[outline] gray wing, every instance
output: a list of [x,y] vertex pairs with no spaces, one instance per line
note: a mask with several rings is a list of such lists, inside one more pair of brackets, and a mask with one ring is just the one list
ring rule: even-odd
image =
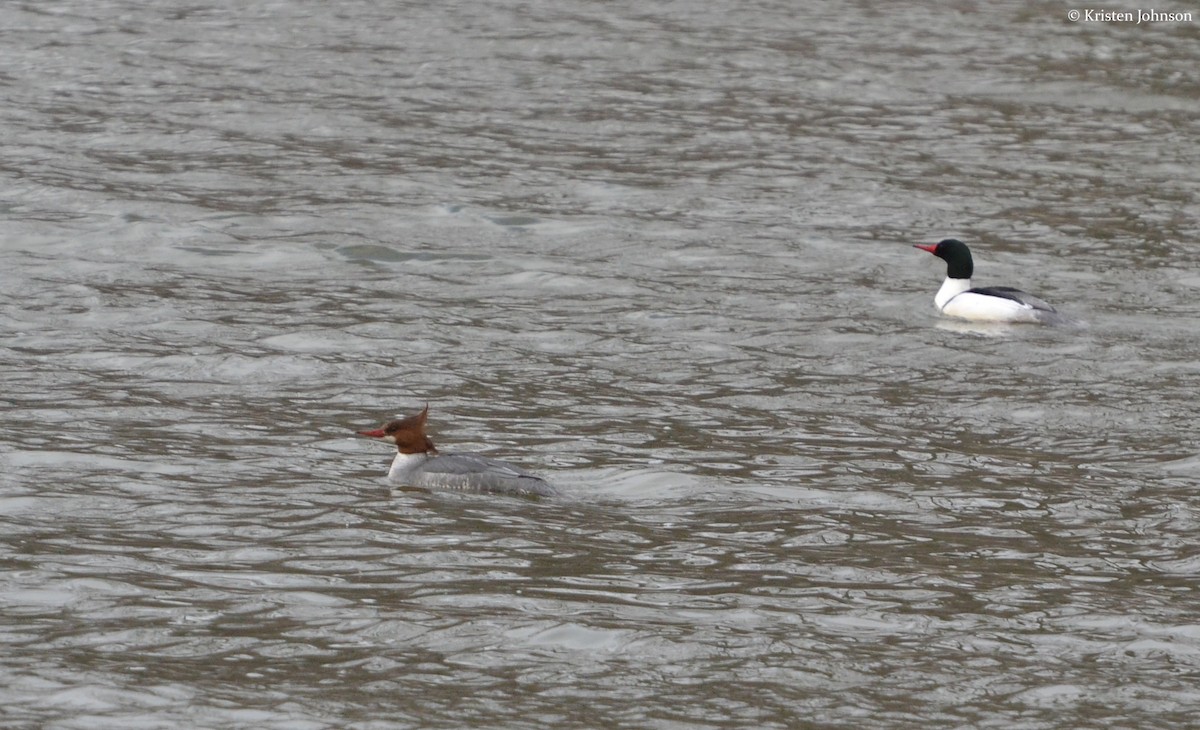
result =
[[1039,322],[1049,325],[1065,325],[1071,323],[1068,319],[1059,314],[1053,306],[1041,299],[1025,292],[1011,287],[984,287],[980,288],[973,288],[968,291],[985,295],[1000,297],[1014,301],[1030,308],[1032,316]]
[[444,454],[427,461],[422,467],[418,486],[434,487],[468,491],[522,495],[552,496],[559,494],[548,482],[509,463],[472,454]]
[[1041,299],[1025,292],[1011,287],[984,287],[969,289],[970,292],[1012,300],[1035,309],[1053,313],[1057,311],[1053,306]]

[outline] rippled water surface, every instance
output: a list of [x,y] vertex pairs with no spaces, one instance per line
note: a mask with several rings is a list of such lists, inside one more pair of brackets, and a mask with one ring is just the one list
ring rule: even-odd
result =
[[[0,725],[6,728],[786,728],[801,727],[1160,728],[1193,726],[1200,703],[1200,456],[1195,399],[1200,380],[1200,22],[1070,22],[1059,3],[582,2],[479,3],[67,1],[0,5],[0,252],[0,557]],[[428,404],[441,448],[485,451],[550,477],[566,496],[542,501],[395,490],[383,481],[391,451],[352,433]],[[967,327],[938,319],[931,302],[945,266],[912,246],[953,235],[972,243],[979,283],[1020,285],[1055,303],[1085,328]]]

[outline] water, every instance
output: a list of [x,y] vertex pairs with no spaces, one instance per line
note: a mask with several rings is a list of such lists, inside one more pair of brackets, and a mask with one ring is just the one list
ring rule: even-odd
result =
[[[1064,7],[1042,4],[685,3],[186,3],[9,3],[0,8],[2,247],[0,482],[0,714],[4,728],[381,728],[1190,727],[1200,700],[1197,387],[1200,202],[1200,23],[1069,23]],[[553,478],[567,496],[542,502],[393,490],[384,481],[388,448],[351,434],[426,404],[441,448],[486,451]],[[1088,324],[1083,330],[967,327],[938,319],[931,302],[945,268],[912,245],[955,235],[973,244],[980,284],[1019,284]]]

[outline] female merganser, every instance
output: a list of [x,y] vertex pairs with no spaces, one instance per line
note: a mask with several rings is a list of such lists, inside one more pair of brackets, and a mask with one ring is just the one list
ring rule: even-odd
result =
[[527,496],[556,496],[558,491],[544,480],[507,463],[471,453],[440,454],[424,430],[428,413],[427,405],[419,414],[392,421],[377,429],[356,432],[360,435],[390,440],[397,446],[398,452],[391,465],[388,476],[391,481],[408,486]]
[[1064,320],[1050,304],[1025,292],[1009,287],[972,288],[973,261],[969,248],[957,239],[945,239],[934,245],[914,245],[947,261],[947,276],[935,297],[935,304],[942,313],[957,318],[976,321],[1060,324]]

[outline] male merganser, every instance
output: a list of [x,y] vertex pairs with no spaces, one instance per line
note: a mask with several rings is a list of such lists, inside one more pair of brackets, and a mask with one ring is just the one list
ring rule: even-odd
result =
[[390,440],[396,444],[398,451],[387,476],[391,481],[408,486],[528,496],[554,496],[559,493],[548,482],[513,465],[474,453],[440,454],[424,430],[428,414],[428,404],[419,414],[392,421],[377,429],[356,432],[360,435]]
[[972,288],[973,260],[969,248],[957,239],[945,239],[934,245],[913,245],[943,259],[947,264],[947,276],[935,297],[935,304],[942,313],[957,318],[977,321],[1061,324],[1064,320],[1050,304],[1025,292],[1009,287]]

